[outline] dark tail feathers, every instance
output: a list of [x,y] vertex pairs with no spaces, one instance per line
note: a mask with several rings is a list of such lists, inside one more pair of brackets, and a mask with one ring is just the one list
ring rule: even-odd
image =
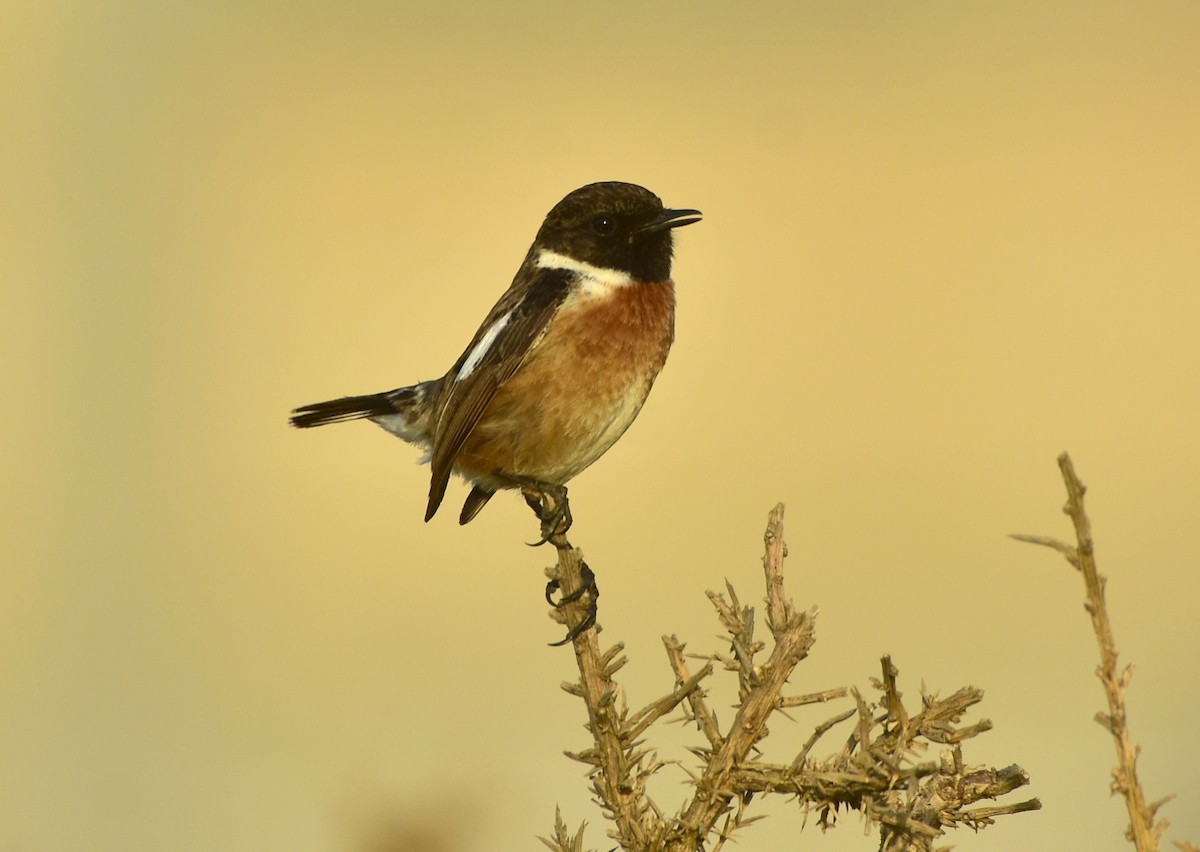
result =
[[298,428],[309,428],[326,424],[396,413],[395,397],[396,391],[360,396],[347,397],[303,406],[294,410],[290,418],[291,425]]

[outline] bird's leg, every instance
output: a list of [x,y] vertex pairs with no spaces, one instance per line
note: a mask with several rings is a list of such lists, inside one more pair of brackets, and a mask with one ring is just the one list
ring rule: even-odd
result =
[[548,542],[554,543],[557,548],[569,547],[565,535],[572,523],[566,486],[535,482],[521,482],[520,486],[523,497],[541,522],[541,539],[530,545],[539,546]]
[[[530,544],[536,546],[550,542],[560,551],[560,566],[564,552],[572,549],[565,536],[572,523],[572,519],[566,487],[532,480],[514,480],[520,489],[523,497],[541,522],[541,540]],[[583,600],[587,609],[579,623],[569,630],[565,638],[551,645],[556,647],[570,643],[596,625],[599,592],[594,573],[586,563],[580,562],[580,586],[555,601],[554,594],[561,589],[560,580],[554,579],[547,583],[545,596],[548,603],[559,610]]]

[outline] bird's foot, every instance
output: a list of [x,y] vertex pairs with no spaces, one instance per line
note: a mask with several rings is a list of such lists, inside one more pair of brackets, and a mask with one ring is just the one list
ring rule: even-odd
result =
[[571,526],[572,520],[566,487],[562,485],[553,485],[542,483],[531,483],[521,485],[522,495],[541,522],[541,539],[536,542],[531,542],[529,546],[540,546],[546,543],[553,543],[557,549],[570,547],[564,536]]
[[554,643],[550,643],[551,647],[558,647],[572,642],[578,637],[596,624],[599,592],[594,573],[584,561],[580,569],[582,583],[575,591],[564,595],[556,602],[553,597],[554,593],[560,589],[560,582],[555,578],[546,585],[546,601],[559,610],[570,604],[578,601],[587,596],[587,610],[582,620],[568,631],[564,639]]

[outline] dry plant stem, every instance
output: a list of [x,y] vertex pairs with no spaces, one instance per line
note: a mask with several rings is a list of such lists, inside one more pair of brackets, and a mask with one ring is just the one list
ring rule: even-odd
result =
[[770,513],[765,539],[764,571],[766,578],[769,625],[776,642],[768,661],[757,673],[757,681],[739,707],[728,734],[706,762],[705,770],[696,783],[696,793],[680,818],[680,837],[667,848],[685,850],[697,849],[712,826],[737,794],[732,775],[735,768],[744,762],[754,744],[765,734],[765,722],[776,707],[777,699],[793,669],[807,654],[814,641],[813,626],[814,612],[797,613],[790,601],[784,599],[782,570],[786,548],[783,541],[783,505],[779,504]]
[[831,700],[848,696],[848,690],[845,686],[805,695],[780,698],[777,703],[778,708],[789,708],[818,703],[825,703]]
[[[931,850],[933,840],[954,825],[985,826],[998,816],[1039,807],[1037,800],[998,807],[969,807],[981,799],[998,797],[1028,783],[1028,775],[1016,765],[1001,769],[964,766],[958,742],[988,730],[990,722],[961,726],[962,716],[983,698],[981,692],[968,686],[943,699],[922,692],[920,708],[906,709],[898,685],[898,672],[888,656],[882,659],[882,678],[873,684],[884,696],[868,702],[857,689],[831,689],[788,698],[782,694],[791,674],[813,645],[816,608],[799,613],[783,592],[783,505],[771,511],[765,538],[766,622],[770,632],[766,642],[754,639],[754,607],[743,606],[729,583],[724,594],[708,593],[731,650],[728,654],[689,655],[675,636],[662,637],[675,682],[670,692],[636,711],[629,711],[614,677],[625,661],[621,644],[601,651],[598,626],[577,636],[572,643],[581,677],[562,688],[584,700],[593,741],[588,749],[568,756],[587,765],[593,791],[611,823],[609,834],[626,852],[716,852],[761,815],[750,815],[751,793],[778,794],[795,800],[805,812],[816,810],[822,829],[834,825],[842,808],[855,809],[881,830],[882,851]],[[677,812],[664,813],[648,794],[645,781],[666,764],[641,742],[652,726],[675,708],[683,708],[683,721],[694,722],[704,739],[690,750],[700,761],[694,769],[679,765],[691,777],[691,796]],[[843,697],[853,695],[854,707],[821,723],[791,762],[767,763],[760,751],[771,713]],[[718,664],[737,678],[738,702],[733,720],[723,727],[705,699],[704,686]],[[558,550],[558,563],[547,571],[567,600],[583,586],[582,555],[559,533],[549,538]],[[843,750],[819,761],[808,757],[816,742],[834,726],[858,716]],[[554,852],[582,852],[582,830],[572,835],[557,816],[552,837],[542,839]],[[586,619],[590,602],[585,598],[554,609],[552,617],[572,628]],[[921,760],[933,742],[945,745],[939,761]],[[704,661],[700,671],[690,672],[687,657]]]
[[[621,782],[627,777],[626,754],[622,740],[620,712],[616,702],[617,688],[611,676],[620,665],[610,665],[620,647],[614,648],[612,654],[602,655],[598,643],[599,626],[584,632],[575,638],[573,646],[580,674],[578,693],[586,705],[595,748],[585,754],[572,756],[596,766],[599,771],[594,779],[595,789],[614,821],[618,837],[626,848],[644,849],[646,842],[646,828],[639,816],[638,792]],[[583,586],[582,553],[570,545],[563,533],[550,538],[558,553],[556,576],[564,596],[569,597]],[[588,601],[578,600],[562,608],[568,628],[574,628],[586,617]]]
[[[766,733],[765,722],[779,704],[779,695],[796,664],[806,655],[813,642],[813,612],[798,613],[783,596],[782,570],[785,551],[782,536],[783,506],[774,508],[768,522],[764,568],[767,582],[769,622],[776,644],[767,662],[741,675],[746,693],[728,733],[723,735],[705,703],[698,683],[712,673],[711,662],[693,676],[686,667],[683,645],[671,636],[663,639],[676,678],[676,690],[628,718],[617,700],[617,687],[612,678],[617,649],[602,655],[595,630],[589,630],[575,638],[573,645],[580,673],[580,682],[565,687],[585,700],[595,747],[573,757],[596,767],[594,789],[615,823],[615,836],[626,849],[696,850],[739,795],[733,784],[734,768],[745,762],[753,746]],[[634,741],[651,722],[684,701],[710,744],[702,774],[695,778],[695,795],[669,827],[656,817],[658,811],[639,784],[630,780],[635,771]],[[582,585],[582,557],[563,536],[558,534],[550,539],[558,551],[558,563],[552,572],[567,598]],[[723,622],[749,641],[750,615],[741,612],[734,597],[734,606],[717,605]],[[563,607],[562,616],[571,628],[586,615],[586,599]]]
[[[692,717],[696,720],[699,727],[714,750],[720,747],[722,738],[715,716],[710,712],[704,700],[703,691],[697,690],[688,695],[686,701]],[[678,683],[687,683],[691,678],[684,656],[684,646],[675,636],[664,636],[663,641],[667,651],[669,661],[675,673]],[[711,671],[711,665],[706,667]]]
[[1016,539],[1049,547],[1058,551],[1082,574],[1086,589],[1085,609],[1089,612],[1100,651],[1101,663],[1096,672],[1105,690],[1109,713],[1096,715],[1097,721],[1112,734],[1119,764],[1113,771],[1113,792],[1123,795],[1131,822],[1127,834],[1140,852],[1157,852],[1161,835],[1167,826],[1165,819],[1154,825],[1155,813],[1167,799],[1147,806],[1144,792],[1137,775],[1136,765],[1139,749],[1133,744],[1128,730],[1125,691],[1132,675],[1132,666],[1118,672],[1118,653],[1106,607],[1105,594],[1106,579],[1097,572],[1089,520],[1084,507],[1085,486],[1078,479],[1069,455],[1063,452],[1057,459],[1069,497],[1063,511],[1074,524],[1076,547],[1045,537],[1017,535]]

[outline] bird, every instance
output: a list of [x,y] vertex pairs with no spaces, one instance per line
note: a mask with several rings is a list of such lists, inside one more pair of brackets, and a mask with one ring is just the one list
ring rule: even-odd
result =
[[519,489],[542,521],[542,543],[571,525],[565,485],[603,455],[634,422],[666,360],[674,338],[675,288],[672,280],[673,230],[702,220],[698,209],[666,209],[658,196],[637,184],[606,180],[571,191],[548,212],[514,278],[450,369],[442,377],[378,393],[340,398],[298,407],[291,413],[290,424],[301,429],[363,418],[425,451],[432,473],[425,518],[428,522],[442,505],[452,473],[460,474],[472,486],[459,515],[460,525],[473,520],[498,490]]

